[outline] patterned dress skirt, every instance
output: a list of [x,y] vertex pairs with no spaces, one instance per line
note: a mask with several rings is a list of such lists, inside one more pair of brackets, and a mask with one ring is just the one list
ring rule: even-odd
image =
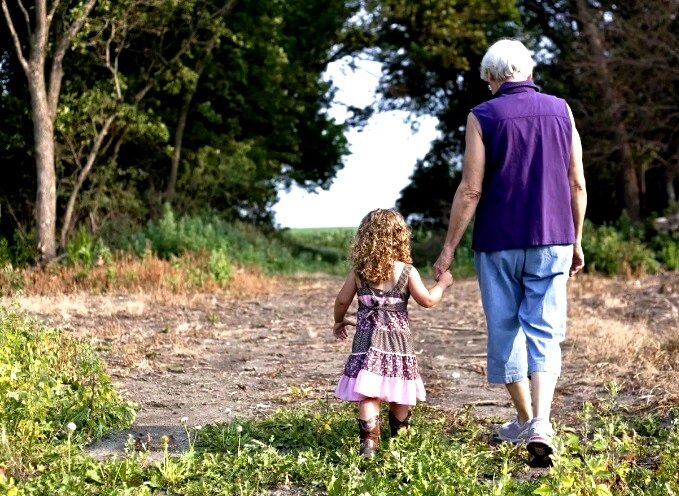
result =
[[424,386],[420,376],[407,314],[407,301],[410,294],[396,289],[388,291],[362,286],[358,291],[359,308],[357,314],[357,326],[350,355],[336,389],[335,393],[338,398],[349,401],[360,401],[366,398],[377,398],[384,401],[407,405],[415,405],[417,401],[424,401],[426,397]]

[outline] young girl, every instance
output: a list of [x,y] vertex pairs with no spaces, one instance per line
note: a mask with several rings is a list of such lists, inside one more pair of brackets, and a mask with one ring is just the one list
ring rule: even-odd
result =
[[[409,425],[410,406],[425,400],[425,390],[419,372],[408,320],[407,303],[410,296],[420,305],[426,308],[432,307],[440,301],[444,290],[452,284],[452,275],[447,271],[430,290],[425,287],[418,272],[411,265],[410,243],[411,231],[401,215],[393,210],[378,209],[371,212],[362,220],[351,247],[350,260],[352,268],[335,300],[333,334],[339,339],[347,339],[347,325],[357,325],[351,352],[335,392],[338,398],[359,403],[359,434],[361,455],[368,457],[373,455],[378,445],[380,430],[379,414],[381,400],[390,403],[389,422],[392,437]],[[346,312],[358,292],[357,324],[345,319]]]

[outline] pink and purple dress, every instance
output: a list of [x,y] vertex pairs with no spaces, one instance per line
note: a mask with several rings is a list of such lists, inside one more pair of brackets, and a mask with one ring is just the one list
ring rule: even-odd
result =
[[351,352],[335,392],[338,398],[349,401],[360,401],[366,398],[375,398],[404,405],[415,405],[417,400],[424,401],[426,397],[424,385],[420,376],[408,319],[407,304],[410,294],[406,288],[411,265],[406,265],[403,270],[395,287],[388,291],[373,288],[362,282],[357,292],[358,298],[357,325]]

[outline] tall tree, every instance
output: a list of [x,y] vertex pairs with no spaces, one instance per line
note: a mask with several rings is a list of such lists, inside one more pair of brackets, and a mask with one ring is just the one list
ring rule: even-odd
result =
[[383,74],[379,87],[382,98],[376,105],[377,110],[401,109],[420,114],[429,114],[438,118],[439,137],[435,140],[429,153],[416,165],[411,184],[402,191],[398,206],[403,213],[430,223],[445,223],[460,164],[459,158],[464,142],[464,127],[469,109],[489,96],[487,84],[481,81],[478,69],[481,58],[488,45],[500,37],[514,35],[518,32],[519,15],[514,2],[509,0],[477,1],[435,0],[424,2],[411,2],[403,0],[372,0],[367,3],[367,10],[362,27],[372,48],[367,52],[383,64]]
[[96,0],[61,4],[60,0],[53,0],[50,4],[45,0],[36,0],[33,11],[33,20],[21,0],[17,0],[15,5],[24,21],[23,32],[17,27],[6,0],[0,0],[5,20],[11,35],[17,57],[28,81],[32,113],[37,181],[36,203],[37,249],[43,261],[49,261],[56,256],[56,209],[57,201],[54,138],[54,126],[64,73],[63,60],[68,49],[95,5]]
[[588,183],[595,189],[605,189],[609,194],[592,197],[588,207],[589,215],[595,222],[616,219],[624,208],[634,220],[665,207],[676,198],[675,187],[679,165],[679,114],[675,95],[679,82],[679,72],[674,69],[679,63],[679,53],[674,48],[679,42],[679,19],[670,13],[679,10],[679,0],[658,0],[621,2],[609,1],[565,0],[545,1],[521,0],[525,29],[535,32],[535,37],[545,39],[551,56],[537,70],[545,85],[556,90],[570,102],[583,137]]

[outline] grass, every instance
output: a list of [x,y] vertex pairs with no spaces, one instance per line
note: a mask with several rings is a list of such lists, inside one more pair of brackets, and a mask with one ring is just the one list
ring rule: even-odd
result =
[[631,411],[618,400],[620,385],[608,383],[606,396],[585,404],[569,426],[557,425],[555,466],[542,473],[528,468],[525,448],[506,445],[492,445],[488,441],[498,419],[478,418],[472,409],[443,410],[425,406],[415,407],[413,429],[391,440],[384,424],[380,449],[375,459],[363,460],[357,454],[356,410],[351,405],[315,400],[299,401],[301,389],[290,387],[291,405],[263,418],[242,418],[197,429],[186,426],[190,441],[189,450],[180,456],[171,456],[166,447],[160,461],[153,461],[131,441],[124,456],[99,462],[89,456],[84,447],[88,440],[129,424],[133,417],[132,406],[117,395],[99,359],[89,345],[10,310],[2,310],[0,320],[0,494],[131,495],[201,495],[228,494],[257,495],[284,488],[299,494],[358,495],[610,495],[661,495],[679,493],[679,408],[667,408],[653,412]]
[[69,435],[65,428],[63,437],[45,448],[59,454],[28,476],[9,470],[0,479],[0,489],[7,494],[163,494],[202,495],[225,494],[258,495],[270,490],[290,488],[300,494],[357,495],[545,495],[560,494],[587,495],[656,495],[675,494],[679,489],[677,474],[679,455],[679,411],[672,410],[663,414],[634,416],[616,401],[617,387],[611,383],[608,397],[595,404],[584,404],[576,430],[557,426],[556,451],[553,467],[542,476],[528,468],[525,448],[506,445],[492,446],[487,442],[493,427],[487,420],[476,418],[470,409],[448,412],[426,407],[416,407],[413,427],[398,438],[389,439],[384,428],[379,452],[373,459],[365,460],[358,457],[355,412],[353,407],[322,402],[281,410],[260,419],[235,419],[229,423],[206,426],[199,430],[186,428],[191,440],[189,451],[174,458],[166,450],[161,460],[150,463],[145,452],[137,452],[131,442],[124,457],[98,462],[83,453],[82,438]]
[[[487,441],[497,419],[477,418],[471,409],[446,411],[419,405],[415,410],[413,430],[396,439],[388,440],[385,425],[380,452],[373,461],[358,458],[355,410],[350,406],[324,402],[302,405],[300,390],[291,387],[292,406],[265,417],[244,419],[189,430],[192,449],[177,458],[166,452],[160,461],[152,461],[131,442],[124,457],[98,462],[84,452],[87,440],[130,424],[133,407],[119,398],[96,354],[86,342],[71,339],[68,335],[6,309],[0,315],[0,474],[0,494],[133,495],[164,495],[261,494],[283,488],[302,494],[357,495],[496,495],[652,495],[679,493],[679,410],[669,407],[650,412],[629,410],[618,401],[619,385],[610,382],[607,397],[586,404],[568,426],[558,425],[557,450],[554,467],[544,474],[529,470],[524,448],[508,446],[491,446]],[[572,332],[573,359],[582,354],[603,367],[587,369],[587,376],[599,369],[593,380],[600,385],[612,375],[616,366],[634,363],[632,380],[653,372],[647,383],[659,385],[676,370],[676,339],[656,342],[637,322],[622,326],[598,316]],[[606,293],[607,280],[585,279],[587,293]],[[153,259],[172,266],[172,260]],[[615,300],[605,304],[614,309]]]
[[129,425],[135,417],[132,405],[122,400],[112,385],[100,359],[88,343],[69,338],[59,331],[40,324],[37,320],[25,318],[13,311],[0,308],[0,467],[5,472],[28,480],[57,465],[63,465],[65,456],[70,461],[73,445],[81,444],[87,439],[100,437],[108,431]]

